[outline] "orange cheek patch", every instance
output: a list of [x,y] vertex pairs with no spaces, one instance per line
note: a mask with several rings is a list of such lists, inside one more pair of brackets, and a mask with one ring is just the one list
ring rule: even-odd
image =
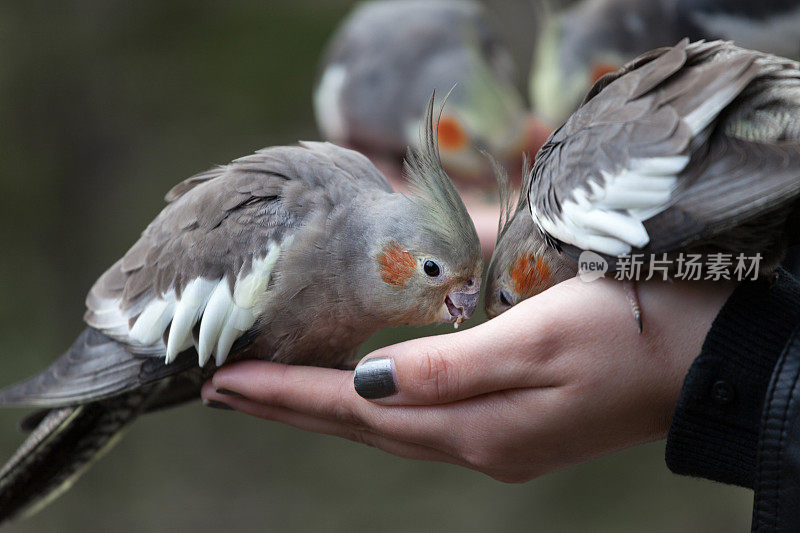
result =
[[550,276],[550,269],[546,262],[542,259],[531,254],[527,254],[517,258],[509,268],[508,273],[514,289],[518,294],[525,295],[533,293],[537,287],[541,286]]
[[392,242],[383,249],[378,259],[380,266],[381,279],[385,282],[397,286],[403,286],[412,275],[416,267],[416,262],[413,256],[405,250],[396,242]]
[[439,146],[449,150],[456,150],[461,148],[467,144],[467,137],[456,119],[449,117],[442,117],[438,125],[438,129],[437,133]]
[[590,76],[593,83],[606,74],[613,72],[615,72],[620,68],[616,65],[605,63],[597,63],[592,65]]

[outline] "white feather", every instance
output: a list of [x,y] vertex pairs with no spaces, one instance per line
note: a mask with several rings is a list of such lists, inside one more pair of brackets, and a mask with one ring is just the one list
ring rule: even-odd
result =
[[[224,363],[234,342],[255,323],[259,313],[259,305],[263,302],[271,275],[283,246],[291,245],[292,237],[288,236],[280,243],[269,243],[264,257],[254,259],[249,274],[237,276],[232,294],[227,279],[212,280],[197,278],[189,281],[178,300],[174,290],[136,305],[125,311],[120,310],[120,299],[95,299],[92,303],[93,315],[104,332],[152,348],[153,355],[160,354],[163,347],[167,364],[172,362],[178,354],[195,344],[198,354],[198,364],[203,367],[213,354],[218,365]],[[199,334],[196,342],[191,332],[199,321]],[[167,326],[171,327],[165,346],[161,341]],[[129,318],[138,316],[133,326],[129,328]]]
[[129,337],[144,345],[149,345],[159,341],[171,320],[174,313],[175,303],[175,293],[171,289],[167,294],[154,298],[147,304],[131,329],[129,333]]
[[[113,337],[125,337],[128,333],[130,313],[121,311],[121,299],[109,298],[101,298],[91,295],[87,301],[87,304],[91,310],[91,324],[105,333]],[[88,302],[91,298],[91,303]]]
[[685,168],[689,161],[689,156],[685,155],[679,155],[677,156],[649,157],[637,158],[632,158],[629,162],[629,171],[640,175],[661,177],[666,176],[673,176],[678,174]]
[[222,366],[226,359],[235,340],[244,332],[234,327],[230,324],[231,320],[231,316],[221,331],[217,343],[215,354],[216,366]]
[[702,131],[741,90],[741,88],[734,84],[727,87],[715,93],[712,98],[705,100],[702,104],[686,115],[683,119],[691,129],[693,135],[696,135]]
[[[576,204],[569,202],[563,202],[563,214],[567,216],[577,225],[582,226],[584,230],[597,232],[596,236],[615,238],[627,244],[638,247],[644,247],[650,239],[641,222],[631,217],[618,212],[599,209],[581,210]],[[590,232],[588,236],[593,236]]]
[[689,156],[672,156],[631,159],[629,167],[615,174],[601,170],[602,180],[590,180],[588,193],[583,187],[574,190],[571,198],[562,202],[561,214],[550,217],[542,217],[536,210],[532,209],[535,220],[540,227],[555,238],[583,249],[614,255],[629,253],[634,247],[641,248],[649,243],[649,237],[643,223],[668,207],[678,180],[677,176],[688,165]]
[[[262,258],[257,258],[253,260],[250,272],[245,276],[237,276],[230,306],[223,320],[221,312],[214,319],[214,329],[218,331],[216,338],[216,348],[210,352],[214,354],[217,366],[221,366],[225,362],[233,344],[241,335],[252,327],[258,316],[258,307],[266,292],[272,272],[283,248],[289,246],[293,240],[293,236],[287,236],[280,244],[273,242],[268,243],[266,255]],[[208,343],[214,339],[209,336]],[[204,352],[206,359],[209,355]]]
[[257,299],[263,295],[265,291],[270,278],[270,274],[276,263],[281,251],[282,245],[270,241],[268,247],[266,256],[262,258],[253,259],[251,271],[246,276],[237,278],[234,288],[233,299],[238,307],[246,309],[252,308],[257,303]]
[[228,317],[234,306],[228,282],[223,278],[217,285],[210,297],[205,309],[200,326],[198,341],[198,362],[199,366],[204,366],[212,354],[217,344],[218,339]]
[[256,317],[253,309],[243,309],[237,306],[235,306],[229,317],[230,326],[238,330],[243,333],[249,329],[255,323]]
[[[620,188],[618,187],[607,191],[601,204],[604,209],[611,209],[628,210],[632,215],[635,210],[643,210],[658,209],[669,201],[670,197],[669,191],[658,191],[629,188]],[[641,218],[635,217],[640,220]]]
[[181,351],[191,346],[191,332],[204,310],[209,297],[219,281],[197,278],[192,280],[186,285],[176,306],[167,341],[166,358],[166,363],[172,362]]
[[346,68],[340,64],[333,64],[326,68],[314,93],[313,103],[318,122],[325,137],[335,141],[343,141],[346,137],[346,125],[341,106],[341,95],[347,75]]

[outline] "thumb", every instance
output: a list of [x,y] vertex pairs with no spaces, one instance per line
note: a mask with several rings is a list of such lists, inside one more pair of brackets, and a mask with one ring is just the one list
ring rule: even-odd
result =
[[426,405],[448,403],[500,390],[529,386],[532,371],[530,363],[525,364],[518,353],[520,343],[514,343],[514,335],[500,335],[496,319],[461,332],[417,339],[380,349],[364,357],[355,369],[354,386],[357,393],[364,398],[386,405]]

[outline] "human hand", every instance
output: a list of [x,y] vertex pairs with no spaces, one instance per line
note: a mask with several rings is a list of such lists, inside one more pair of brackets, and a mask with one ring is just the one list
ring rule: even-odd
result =
[[373,393],[397,393],[369,401],[356,394],[352,371],[286,365],[252,360],[224,366],[203,387],[204,402],[221,402],[247,414],[361,442],[404,457],[453,463],[477,470],[503,481],[520,482],[628,447],[664,438],[688,368],[698,353],[714,318],[734,287],[733,283],[667,282],[640,282],[638,287],[645,320],[644,334],[638,336],[621,284],[605,279],[585,284],[576,278],[566,281],[522,303],[487,323],[456,333],[413,340],[378,350],[365,357],[357,370],[359,381]]

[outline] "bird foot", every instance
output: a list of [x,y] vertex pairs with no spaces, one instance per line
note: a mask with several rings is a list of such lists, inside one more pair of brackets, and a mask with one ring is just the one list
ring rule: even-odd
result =
[[630,280],[626,280],[622,282],[623,289],[630,305],[633,316],[637,324],[638,333],[642,334],[643,329],[642,312],[637,289],[636,281]]

